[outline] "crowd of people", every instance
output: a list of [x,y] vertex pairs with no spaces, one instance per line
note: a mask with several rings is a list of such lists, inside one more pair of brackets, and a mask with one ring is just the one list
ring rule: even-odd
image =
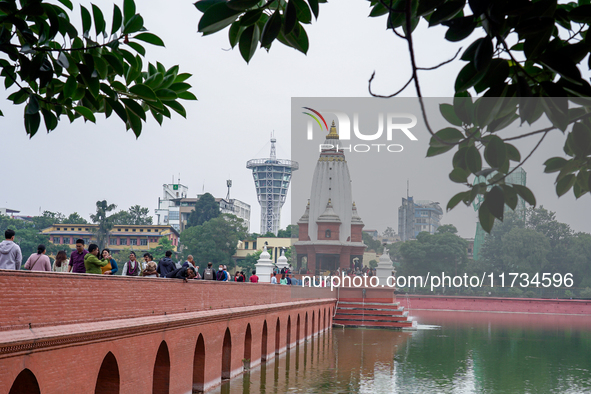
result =
[[[249,277],[244,271],[237,271],[233,277],[227,272],[227,266],[220,264],[217,272],[210,261],[201,274],[199,268],[192,255],[187,256],[187,260],[179,267],[172,259],[172,251],[166,251],[165,256],[157,264],[150,253],[144,253],[142,262],[138,261],[136,253],[131,251],[120,272],[120,276],[129,276],[182,279],[186,282],[190,279],[197,279],[217,281],[229,281],[258,283],[259,279],[254,269]],[[56,254],[54,263],[51,262],[44,245],[39,245],[37,252],[32,254],[23,265],[26,270],[37,271],[65,272],[109,275],[115,275],[119,270],[119,266],[111,254],[110,249],[106,248],[101,251],[97,244],[90,244],[86,250],[84,239],[76,239],[76,249],[71,252],[69,260],[65,251],[60,251]],[[0,243],[0,269],[9,269],[20,270],[23,257],[19,245],[14,242],[15,231],[8,229],[5,233],[5,240]],[[274,270],[271,280],[272,284],[299,284],[297,279],[290,277],[290,269],[282,269],[280,273]]]

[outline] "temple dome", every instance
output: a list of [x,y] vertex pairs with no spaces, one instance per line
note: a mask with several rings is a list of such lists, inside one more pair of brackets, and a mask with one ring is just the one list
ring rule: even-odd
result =
[[329,198],[325,211],[320,215],[316,221],[317,222],[324,222],[341,223],[341,221],[338,215],[336,214],[332,205],[331,199]]

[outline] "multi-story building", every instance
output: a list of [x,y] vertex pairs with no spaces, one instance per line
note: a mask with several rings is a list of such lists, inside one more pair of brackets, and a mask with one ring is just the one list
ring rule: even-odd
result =
[[438,202],[426,201],[415,201],[412,197],[402,198],[402,204],[398,210],[398,231],[400,240],[405,241],[412,239],[416,239],[416,236],[421,232],[427,232],[433,235],[439,226],[444,212]]
[[[108,246],[112,253],[128,248],[138,251],[145,251],[158,246],[159,240],[163,237],[167,237],[173,246],[173,251],[176,252],[178,247],[179,233],[174,227],[166,225],[115,225],[110,232],[108,242]],[[49,236],[50,242],[54,244],[66,245],[71,249],[75,248],[76,239],[83,239],[86,245],[96,241],[96,237],[95,232],[98,227],[98,224],[55,224],[41,231],[41,233]]]
[[[175,228],[178,232],[182,232],[185,228],[190,214],[194,210],[196,203],[201,196],[200,194],[195,198],[191,198],[187,197],[188,189],[186,186],[179,184],[164,184],[163,189],[164,197],[158,201],[158,209],[156,209],[157,225],[169,225]],[[250,230],[250,205],[242,201],[235,199],[229,199],[215,198],[216,202],[219,204],[221,213],[233,214],[242,219],[249,232]]]

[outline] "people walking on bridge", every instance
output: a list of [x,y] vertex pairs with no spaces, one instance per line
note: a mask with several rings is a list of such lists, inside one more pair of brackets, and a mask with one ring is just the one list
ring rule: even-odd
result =
[[104,267],[101,267],[102,274],[109,275],[115,275],[116,272],[118,272],[118,266],[115,260],[115,259],[112,258],[111,254],[110,249],[107,248],[103,249],[103,250],[101,255],[104,260],[108,262]]
[[46,247],[42,244],[38,246],[37,253],[32,254],[25,263],[24,268],[28,270],[35,271],[51,271],[51,265],[49,257],[46,254]]
[[216,273],[214,269],[212,267],[212,263],[210,262],[208,262],[207,267],[204,271],[203,274],[203,279],[206,280],[217,280]]
[[71,253],[68,271],[75,273],[86,273],[86,269],[84,263],[85,255],[89,252],[83,248],[85,244],[83,239],[76,239],[76,249]]
[[160,260],[158,264],[157,271],[160,276],[161,277],[166,278],[168,274],[176,269],[177,269],[176,265],[172,259],[171,257],[172,255],[172,251],[166,251],[165,256],[165,257]]
[[65,251],[62,250],[57,253],[55,260],[52,266],[52,271],[55,272],[68,272],[68,262],[67,255]]
[[20,247],[14,242],[15,236],[15,231],[8,228],[5,232],[5,240],[0,243],[0,269],[9,269],[20,270],[21,266],[22,258],[22,253]]
[[97,256],[99,255],[99,249],[98,245],[94,244],[90,244],[88,248],[88,252],[84,258],[85,269],[86,273],[91,274],[102,274],[101,267],[106,266],[109,262],[108,260],[101,258],[100,260]]
[[253,283],[257,283],[259,282],[259,278],[256,274],[256,270],[254,270],[252,271],[252,275],[249,279],[250,282]]
[[125,263],[122,272],[121,276],[139,276],[141,272],[143,267],[137,259],[136,254],[133,250],[130,253],[128,262]]
[[167,278],[178,279],[182,279],[186,282],[190,279],[194,279],[196,275],[196,271],[194,267],[190,266],[188,267],[184,267],[178,268],[168,273]]

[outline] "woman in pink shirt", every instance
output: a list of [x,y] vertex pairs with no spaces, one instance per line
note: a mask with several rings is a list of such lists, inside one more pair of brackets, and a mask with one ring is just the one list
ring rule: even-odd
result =
[[24,268],[33,271],[51,271],[51,265],[49,257],[46,254],[46,247],[42,244],[38,246],[38,250],[36,254],[32,254],[25,263]]

